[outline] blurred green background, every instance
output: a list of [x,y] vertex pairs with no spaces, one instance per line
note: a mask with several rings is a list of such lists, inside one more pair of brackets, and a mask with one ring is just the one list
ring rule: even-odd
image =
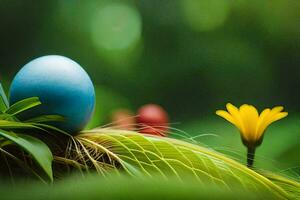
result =
[[34,58],[45,55],[54,54],[64,55],[78,62],[90,75],[96,87],[97,103],[95,115],[89,127],[108,123],[112,111],[121,108],[128,108],[134,112],[142,105],[148,103],[158,103],[168,111],[174,127],[178,128],[193,136],[200,135],[197,140],[205,145],[232,156],[244,162],[245,150],[240,141],[237,130],[214,114],[215,110],[223,108],[228,101],[236,105],[246,103],[253,104],[260,109],[277,105],[284,105],[289,114],[288,118],[273,125],[267,132],[264,143],[257,151],[257,167],[291,171],[291,173],[300,172],[300,147],[300,102],[300,65],[299,55],[300,49],[300,1],[294,0],[251,1],[243,0],[124,0],[120,1],[104,0],[73,1],[67,0],[0,0],[0,79],[7,90],[13,77],[21,67]]

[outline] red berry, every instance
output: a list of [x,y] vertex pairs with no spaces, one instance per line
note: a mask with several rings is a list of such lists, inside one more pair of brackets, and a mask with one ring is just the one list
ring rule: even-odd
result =
[[137,121],[139,128],[139,132],[147,134],[157,135],[162,136],[166,136],[167,130],[168,132],[168,125],[169,121],[167,112],[160,106],[155,104],[148,104],[143,106],[138,110],[138,114]]
[[129,130],[134,130],[136,122],[135,121],[135,117],[132,113],[132,112],[126,109],[121,109],[114,112],[113,112],[111,117],[112,127],[114,127],[118,129]]

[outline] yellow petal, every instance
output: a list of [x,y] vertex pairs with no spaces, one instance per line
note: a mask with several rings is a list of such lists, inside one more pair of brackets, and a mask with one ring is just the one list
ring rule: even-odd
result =
[[283,106],[278,106],[274,107],[271,111],[275,113],[277,112],[281,112],[284,108]]
[[258,120],[256,130],[256,139],[258,140],[262,135],[264,131],[263,126],[264,122],[265,124],[266,119],[269,114],[271,110],[268,108],[266,109],[264,109],[261,113]]
[[231,123],[236,126],[236,123],[233,117],[227,112],[223,110],[217,110],[216,113],[217,115],[225,119]]
[[245,131],[243,134],[243,135],[248,141],[252,141],[255,142],[256,127],[258,119],[258,113],[256,108],[250,105],[245,104],[240,107],[240,113],[243,123],[245,126]]
[[268,126],[270,121],[272,120],[274,116],[281,112],[284,108],[281,106],[277,106],[273,108],[267,116],[265,122],[266,126]]
[[234,119],[236,123],[236,125],[241,132],[245,132],[245,130],[243,122],[239,112],[238,108],[233,105],[229,103],[228,104],[227,102],[226,107],[228,111],[232,116]]
[[279,113],[273,117],[273,118],[270,123],[272,123],[281,119],[287,116],[289,114],[286,112],[281,112]]
[[258,135],[260,134],[260,138],[262,135],[270,124],[287,116],[289,114],[286,112],[281,112],[284,108],[282,106],[279,106],[275,107],[265,116],[263,121],[261,123],[259,128]]
[[234,111],[238,111],[238,108],[233,105],[234,104],[228,103],[227,102],[226,107],[229,112]]
[[272,108],[268,116],[268,118],[272,118],[275,114],[280,113],[284,108],[281,106],[277,106],[273,108]]

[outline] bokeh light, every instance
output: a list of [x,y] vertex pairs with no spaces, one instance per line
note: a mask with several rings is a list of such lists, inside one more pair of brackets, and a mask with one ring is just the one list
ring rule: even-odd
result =
[[[142,49],[141,38],[142,26],[141,17],[139,13],[135,7],[130,4],[116,2],[108,3],[108,2],[98,7],[98,9],[91,20],[91,37],[92,41],[98,52],[101,58],[107,61],[112,67],[109,69],[117,69],[114,71],[120,71],[124,72],[128,71],[128,67],[132,66],[135,61],[139,58],[140,53]],[[118,68],[111,68],[116,66]]]
[[140,14],[138,12],[135,8],[126,4],[118,3],[111,3],[99,8],[99,9],[92,21],[92,39],[96,46],[99,48],[107,50],[118,50],[127,49],[137,42],[141,36],[141,28],[142,26]]
[[230,9],[230,5],[228,0],[193,0],[181,0],[183,13],[184,16],[186,21],[191,28],[197,31],[208,31],[213,30],[223,25],[229,14]]

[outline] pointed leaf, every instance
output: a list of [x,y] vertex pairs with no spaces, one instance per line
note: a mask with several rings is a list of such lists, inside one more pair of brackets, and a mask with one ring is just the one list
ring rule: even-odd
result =
[[44,131],[46,130],[42,128],[34,125],[34,124],[18,122],[14,121],[4,120],[0,120],[0,129],[6,129],[4,130],[9,129],[38,129]]
[[44,171],[50,179],[52,182],[53,180],[52,163],[53,157],[52,153],[47,145],[42,141],[38,139],[28,135],[20,134],[15,134],[15,133],[2,130],[0,130],[0,135],[5,138],[13,142],[23,149],[32,156],[32,157],[37,163]]
[[7,97],[3,88],[0,82],[0,111],[2,112],[6,110],[9,106],[9,103]]
[[41,103],[38,97],[30,97],[32,98],[27,98],[18,102],[17,102],[10,107],[4,112],[13,116],[19,113],[34,107],[40,105]]

